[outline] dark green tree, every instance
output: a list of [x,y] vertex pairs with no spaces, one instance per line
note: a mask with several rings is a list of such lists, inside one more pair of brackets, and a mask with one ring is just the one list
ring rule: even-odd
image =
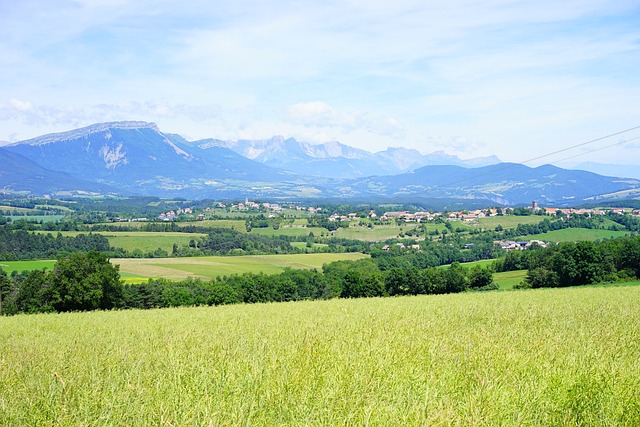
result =
[[387,293],[392,296],[397,295],[416,295],[424,293],[424,288],[422,284],[422,280],[419,269],[415,267],[410,267],[405,269],[399,268],[392,268],[385,274],[385,285]]
[[60,298],[53,305],[57,311],[82,311],[100,309],[110,309],[120,306],[123,300],[123,286],[119,273],[119,267],[112,265],[104,254],[94,251],[84,253],[76,253],[64,258],[59,259],[54,268],[51,280],[53,287]]
[[493,269],[490,267],[483,267],[478,265],[473,267],[469,270],[468,275],[469,287],[473,289],[490,289],[493,282]]
[[467,282],[466,271],[464,267],[462,267],[460,263],[454,262],[444,271],[443,276],[444,279],[446,292],[452,293],[461,292],[467,288]]
[[552,287],[557,287],[561,284],[558,276],[556,272],[548,268],[544,267],[536,267],[538,268],[529,269],[526,276],[525,281],[526,284],[533,288]]

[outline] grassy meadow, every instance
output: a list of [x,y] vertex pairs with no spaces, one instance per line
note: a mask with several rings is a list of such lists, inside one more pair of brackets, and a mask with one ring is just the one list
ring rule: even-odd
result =
[[[173,245],[175,243],[186,247],[192,239],[197,241],[201,237],[206,236],[206,234],[200,233],[164,232],[145,232],[141,231],[119,232],[105,232],[100,231],[92,233],[103,235],[109,240],[109,244],[113,247],[122,248],[129,251],[139,250],[143,252],[152,252],[159,248],[168,253],[172,253]],[[43,231],[35,231],[38,233],[45,234],[52,233],[54,236],[60,233],[64,236],[69,236],[73,237],[79,234],[88,234],[88,232],[70,231],[53,232]],[[141,223],[132,223],[136,225]]]
[[5,272],[10,273],[14,271],[22,272],[23,271],[29,271],[46,268],[52,270],[57,260],[35,260],[33,261],[0,261],[0,266]]
[[527,274],[527,270],[517,270],[513,271],[501,272],[494,273],[493,278],[494,282],[498,285],[500,290],[509,290],[514,288],[514,286],[519,284],[526,278]]
[[616,231],[597,229],[575,228],[568,228],[566,229],[556,230],[534,235],[517,237],[517,240],[538,240],[550,242],[564,242],[587,241],[594,241],[598,240],[622,237],[629,235],[630,231]]
[[52,214],[50,215],[6,215],[3,217],[10,219],[14,222],[22,220],[29,222],[39,222],[37,223],[44,222],[42,223],[60,221],[66,217],[63,215]]
[[499,216],[479,218],[477,221],[478,226],[489,229],[493,229],[499,225],[505,229],[514,228],[521,224],[536,224],[549,217],[535,215],[529,216],[518,216],[509,215],[505,216]]
[[402,230],[407,230],[415,228],[415,223],[411,226],[391,225],[376,225],[371,228],[364,226],[353,225],[347,228],[340,228],[332,233],[333,236],[341,238],[353,239],[367,241],[381,241],[393,238],[397,238],[399,234]]
[[111,259],[112,263],[120,266],[120,270],[127,282],[135,282],[135,278],[145,281],[149,278],[163,278],[173,280],[181,280],[191,277],[197,277],[206,279],[233,274],[254,273],[276,274],[281,272],[286,268],[304,269],[321,268],[323,264],[341,260],[355,260],[368,257],[361,253],[320,253],[316,254],[253,255],[243,256],[216,256],[181,258],[165,258]]
[[373,299],[342,300],[151,310],[29,315],[0,318],[0,425],[77,425],[320,426],[555,425],[640,426],[640,286],[592,287]]
[[293,236],[297,237],[302,236],[308,236],[312,232],[316,236],[320,236],[324,234],[329,234],[328,230],[324,228],[318,227],[304,227],[297,225],[299,226],[282,226],[276,230],[271,227],[261,228],[255,228],[251,229],[250,234],[255,234],[271,236]]
[[[162,258],[111,258],[112,263],[120,266],[120,274],[125,283],[136,283],[145,282],[150,278],[162,278],[172,280],[183,280],[190,277],[195,278],[208,279],[232,274],[255,273],[276,274],[282,272],[285,268],[304,269],[322,268],[322,264],[342,260],[355,260],[368,257],[361,253],[321,253],[317,254],[252,255],[248,256],[221,256]],[[22,272],[45,268],[52,270],[56,262],[55,260],[38,260],[34,261],[0,261],[0,267],[7,273],[14,271]]]

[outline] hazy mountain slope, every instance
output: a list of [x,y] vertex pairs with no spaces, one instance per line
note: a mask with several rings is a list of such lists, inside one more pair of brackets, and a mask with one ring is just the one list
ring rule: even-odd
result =
[[355,178],[376,175],[394,175],[428,165],[453,165],[474,167],[500,163],[499,159],[494,156],[483,158],[464,160],[452,155],[440,151],[423,156],[418,150],[399,147],[392,147],[380,152],[372,153],[334,141],[318,144],[312,144],[291,138],[286,139],[280,135],[269,139],[228,141],[213,139],[200,140],[192,142],[201,148],[222,147],[229,148],[245,157],[275,168],[291,171],[303,175],[342,179]]
[[68,174],[45,169],[23,156],[0,147],[0,192],[7,193],[25,192],[31,194],[44,195],[64,192],[74,194],[85,192],[93,192],[102,194],[118,192],[116,190],[105,185],[75,178]]
[[175,136],[168,137],[159,131],[155,124],[142,122],[115,122],[98,124],[64,133],[46,135],[7,146],[7,150],[28,158],[42,167],[67,173],[75,177],[145,194],[172,194],[195,187],[203,189],[208,185],[218,186],[211,180],[226,179],[254,181],[283,181],[291,175],[245,158],[228,149],[217,147],[207,150],[185,143]]
[[629,177],[630,178],[640,179],[640,167],[623,164],[610,164],[591,162],[583,162],[569,169],[583,170],[588,171],[602,175],[609,176]]
[[[640,188],[640,180],[607,177],[584,171],[567,170],[549,165],[533,168],[518,164],[501,163],[477,168],[468,167],[469,162],[491,162],[497,158],[463,160],[440,152],[423,157],[415,150],[392,148],[373,154],[335,142],[314,145],[280,137],[259,141],[224,141],[211,139],[190,142],[179,135],[162,133],[154,124],[142,122],[115,122],[98,124],[62,133],[46,135],[3,147],[0,159],[0,187],[41,194],[57,191],[81,191],[193,198],[242,198],[246,197],[296,199],[302,198],[415,199],[445,199],[486,200],[488,204],[528,204],[533,200],[552,205],[575,204],[606,195],[619,198]],[[419,161],[463,163],[465,167],[458,165],[435,165],[418,168],[410,172],[398,173],[400,169],[409,167],[413,160]],[[245,157],[231,148],[253,158]]]
[[[380,173],[380,165],[375,160],[372,154],[337,142],[329,142],[316,145],[298,141],[293,138],[286,139],[280,136],[276,136],[266,140],[250,140],[228,141],[209,139],[192,142],[202,149],[210,149],[216,147],[226,147],[247,158],[275,168],[285,170],[304,175],[331,178],[349,178]],[[384,172],[397,173],[399,169]]]
[[548,165],[532,168],[519,164],[503,163],[479,168],[465,168],[458,166],[426,166],[415,171],[394,176],[371,177],[359,180],[352,180],[342,185],[334,194],[346,196],[377,196],[398,197],[412,195],[418,197],[452,197],[482,199],[505,204],[526,204],[534,200],[544,203],[552,203],[557,205],[579,202],[595,195],[612,193],[639,186],[640,181],[600,176],[591,172],[567,170]]

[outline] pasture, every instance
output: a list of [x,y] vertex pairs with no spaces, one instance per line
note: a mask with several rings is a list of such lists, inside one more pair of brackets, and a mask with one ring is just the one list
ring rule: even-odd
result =
[[383,225],[374,225],[371,229],[366,226],[353,225],[347,228],[338,228],[336,231],[332,232],[332,235],[339,238],[343,238],[367,241],[381,241],[393,238],[397,238],[399,234],[402,230],[407,230],[415,228],[415,223],[411,226]]
[[114,247],[119,247],[129,251],[139,250],[143,252],[151,252],[159,248],[168,253],[172,253],[173,243],[187,247],[192,239],[196,241],[201,237],[206,236],[206,234],[196,233],[164,232],[160,233],[146,232],[124,232],[114,233],[104,232],[103,235],[108,238],[110,245]]
[[563,425],[640,425],[640,286],[593,287],[390,298],[322,301],[153,310],[24,315],[0,319],[0,343],[0,425],[204,425],[217,426],[328,425],[413,426],[438,425],[515,425],[538,426]]
[[[191,239],[196,241],[201,237],[206,236],[206,234],[200,233],[164,232],[145,232],[141,231],[125,232],[99,232],[92,233],[103,235],[109,240],[109,244],[113,247],[122,248],[130,252],[137,250],[144,252],[152,252],[159,248],[164,251],[170,254],[172,251],[174,243],[184,246],[188,246]],[[88,232],[69,231],[55,232],[36,231],[36,233],[48,234],[49,233],[56,235],[60,233],[64,236],[75,236],[79,234],[88,234]]]
[[514,271],[500,272],[494,273],[493,278],[494,282],[498,285],[500,290],[511,290],[514,286],[519,284],[526,278],[527,274],[527,270],[516,270]]
[[131,282],[133,277],[145,278],[163,278],[173,280],[181,280],[191,277],[208,279],[226,275],[248,273],[258,273],[273,274],[282,272],[287,267],[297,269],[320,269],[326,263],[342,260],[355,260],[368,257],[361,253],[322,253],[316,254],[255,255],[243,256],[215,256],[184,258],[118,259],[111,259],[112,264],[120,266],[120,271]]
[[293,237],[308,236],[311,232],[317,237],[326,234],[328,235],[329,233],[327,229],[319,227],[305,227],[299,225],[295,226],[282,226],[276,230],[271,227],[257,228],[252,228],[249,234],[255,234],[271,236],[295,236]]
[[484,228],[493,229],[499,225],[505,229],[514,228],[521,224],[537,224],[549,217],[535,215],[529,216],[520,216],[509,215],[505,216],[499,216],[480,218],[477,221],[477,225]]
[[52,270],[56,262],[55,260],[35,260],[33,261],[0,261],[0,266],[6,273],[10,273],[14,271],[18,272],[36,270],[46,268],[49,270]]
[[64,215],[54,214],[49,214],[45,215],[6,215],[3,217],[11,219],[14,222],[22,220],[29,222],[36,222],[40,223],[52,222],[63,220],[65,217]]
[[569,229],[556,230],[534,235],[516,237],[516,240],[540,240],[548,242],[565,242],[592,241],[622,237],[630,235],[630,231],[616,231],[597,229],[575,228],[567,228]]
[[242,220],[225,219],[221,220],[212,220],[192,221],[180,222],[176,225],[183,226],[209,227],[212,228],[228,228],[233,229],[237,231],[244,232],[246,231],[246,223]]

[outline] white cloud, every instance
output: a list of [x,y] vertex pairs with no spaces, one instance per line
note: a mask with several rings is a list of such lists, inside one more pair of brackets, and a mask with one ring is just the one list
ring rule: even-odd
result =
[[[292,124],[321,129],[325,128],[329,129],[331,128],[338,129],[342,132],[351,133],[357,131],[361,131],[395,139],[401,139],[405,136],[405,131],[398,120],[394,118],[386,118],[362,111],[339,112],[331,106],[323,102],[317,101],[311,102],[298,103],[284,107],[282,117],[288,122]],[[317,133],[326,135],[326,131]]]
[[295,123],[301,124],[305,126],[339,126],[344,127],[350,120],[345,116],[341,118],[334,109],[326,103],[317,101],[313,102],[299,103],[285,107],[284,111],[285,115],[285,119]]
[[31,103],[27,101],[23,101],[15,99],[13,99],[13,98],[9,100],[9,105],[19,111],[23,112],[28,111],[32,109],[32,105]]
[[172,0],[53,0],[49,2],[28,0],[0,3],[0,55],[6,63],[0,89],[0,140],[16,134],[26,137],[99,121],[137,119],[157,122],[162,129],[199,137],[235,138],[243,135],[263,139],[276,133],[321,142],[333,139],[365,148],[404,145],[430,152],[435,146],[462,154],[495,154],[515,160],[552,150],[555,146],[626,127],[640,116],[640,84],[636,71],[640,66],[640,32],[634,19],[640,12],[637,0],[550,1],[462,0],[427,2],[419,0],[333,0],[317,3],[286,1],[275,4],[249,0],[194,1],[179,3]]

